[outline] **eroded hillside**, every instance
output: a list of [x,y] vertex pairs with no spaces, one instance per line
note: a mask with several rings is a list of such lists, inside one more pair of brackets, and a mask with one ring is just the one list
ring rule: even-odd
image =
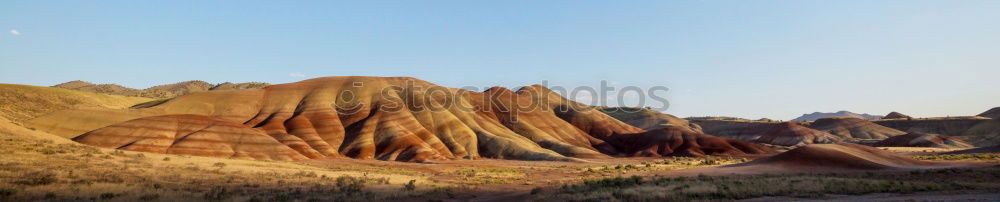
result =
[[[200,139],[185,139],[188,135],[174,135],[171,122],[158,122],[154,119],[140,124],[123,122],[139,118],[178,114],[187,114],[211,117],[216,124],[239,125],[259,130],[257,137],[267,136],[308,158],[348,158],[405,161],[422,161],[442,159],[475,159],[480,157],[535,160],[557,160],[574,161],[578,158],[605,158],[631,151],[633,145],[622,145],[617,137],[626,134],[639,134],[638,138],[659,140],[661,145],[700,145],[705,141],[714,142],[713,151],[677,150],[682,152],[664,150],[643,154],[661,156],[715,153],[750,153],[771,152],[766,149],[744,146],[743,142],[716,138],[695,132],[688,138],[671,138],[678,133],[648,133],[644,130],[624,123],[588,106],[568,100],[541,86],[528,86],[514,91],[497,87],[478,92],[443,87],[421,80],[403,77],[325,77],[293,83],[276,85],[261,89],[200,92],[181,96],[151,107],[131,110],[72,110],[59,112],[30,121],[31,126],[60,136],[93,142],[119,141],[123,137],[137,142],[158,142],[145,145],[176,146]],[[205,118],[170,117],[181,122],[208,125]],[[126,147],[116,144],[106,146],[139,151],[164,152],[146,147]],[[227,149],[231,157],[254,157],[240,154],[234,149]],[[190,133],[210,138],[212,130]],[[218,144],[233,145],[230,140]],[[174,139],[168,144],[159,142]]]

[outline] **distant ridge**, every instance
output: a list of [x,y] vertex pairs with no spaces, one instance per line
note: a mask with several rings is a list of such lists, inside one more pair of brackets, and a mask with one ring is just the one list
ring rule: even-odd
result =
[[212,90],[260,89],[269,86],[272,84],[261,82],[232,83],[228,82],[218,84],[213,84],[203,81],[197,80],[187,81],[170,84],[160,85],[144,89],[138,89],[130,88],[115,84],[96,84],[79,80],[72,81],[52,86],[53,87],[89,92],[117,95],[136,97],[159,98],[170,98],[196,92],[200,92]]
[[948,148],[972,148],[974,146],[956,137],[937,134],[917,133],[909,133],[907,134],[890,137],[881,141],[875,143],[871,146],[886,147],[925,147]]
[[804,114],[797,118],[790,120],[793,121],[814,121],[822,118],[835,117],[850,117],[862,119],[867,120],[877,120],[883,117],[880,115],[873,115],[865,113],[866,114],[859,114],[848,111],[837,111],[839,112],[828,113],[820,112],[816,112],[809,114]]
[[892,111],[894,112],[892,112],[881,118],[882,119],[912,119],[912,117],[898,112]]
[[994,119],[1000,119],[1000,107],[996,107],[989,110],[978,115],[979,116],[986,117]]
[[688,120],[679,118],[675,116],[657,111],[649,109],[637,107],[596,107],[596,109],[617,119],[631,125],[642,129],[649,130],[664,128],[672,125],[687,128],[700,133],[701,132],[701,127],[688,121]]

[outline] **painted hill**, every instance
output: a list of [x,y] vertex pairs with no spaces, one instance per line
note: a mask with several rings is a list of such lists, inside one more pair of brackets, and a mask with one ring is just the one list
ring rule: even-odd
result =
[[760,143],[785,146],[800,146],[808,144],[827,143],[833,143],[842,141],[837,137],[828,133],[816,130],[800,125],[794,122],[784,122],[771,126],[771,128],[764,132],[756,135],[738,137],[737,139],[747,140]]
[[916,160],[901,155],[871,147],[861,145],[846,143],[837,143],[835,144],[814,144],[801,147],[773,156],[752,161],[745,164],[751,166],[777,166],[787,168],[830,168],[853,169],[871,170],[884,169],[910,169],[931,167],[937,165],[931,162]]
[[976,116],[986,117],[994,119],[1000,119],[1000,107],[996,107],[984,112],[979,114]]
[[106,108],[123,109],[136,104],[153,100],[148,98],[130,97],[84,92],[77,91],[58,88],[33,86],[10,84],[0,84],[0,116],[13,122],[18,123],[46,114],[57,111],[70,109],[91,108],[96,108],[101,109]]
[[195,92],[200,92],[212,90],[252,89],[264,88],[270,84],[258,82],[238,83],[230,83],[228,82],[216,85],[211,84],[207,82],[195,80],[182,82],[171,84],[160,85],[144,89],[135,89],[122,86],[115,84],[95,84],[88,82],[76,80],[52,86],[53,87],[89,92],[136,97],[161,98],[170,98]]
[[816,112],[809,114],[805,114],[790,121],[800,122],[805,121],[814,121],[822,118],[833,117],[850,117],[857,118],[865,120],[877,120],[883,117],[879,115],[863,114],[859,114],[847,111],[837,111],[839,112],[827,113],[820,112]]
[[874,123],[901,131],[910,132],[922,133],[939,134],[951,136],[964,136],[966,131],[981,123],[989,122],[992,119],[976,116],[964,116],[960,117],[948,117],[926,118],[902,119],[887,119],[871,121]]
[[766,132],[769,128],[781,122],[750,121],[752,120],[731,120],[709,119],[697,119],[685,118],[692,123],[701,127],[703,133],[722,137],[735,138],[755,135]]
[[912,117],[898,112],[892,111],[894,112],[891,112],[885,116],[880,119],[912,119]]
[[974,146],[956,137],[936,134],[912,133],[890,137],[884,140],[875,143],[871,146],[886,147],[925,147],[948,148],[970,148]]
[[[643,145],[630,145],[617,135],[642,134],[632,137],[660,139],[677,137],[676,133],[646,131],[624,123],[586,105],[571,101],[539,85],[524,87],[516,91],[495,87],[482,92],[442,87],[425,81],[406,77],[323,77],[294,83],[274,85],[260,89],[196,92],[174,98],[152,107],[129,110],[72,110],[58,112],[29,121],[33,127],[65,137],[84,138],[91,143],[118,142],[117,138],[139,139],[158,136],[155,130],[147,130],[133,125],[152,125],[157,119],[128,123],[133,119],[181,114],[200,115],[200,117],[169,117],[180,122],[195,122],[190,126],[204,126],[206,122],[230,122],[261,130],[268,136],[309,158],[335,158],[342,157],[417,162],[440,159],[475,159],[480,157],[529,160],[576,160],[580,158],[607,158],[611,155],[636,155],[624,152]],[[769,152],[750,150],[730,151],[746,147],[743,143],[694,135],[697,137],[665,142],[674,145],[691,145],[675,149],[686,153],[657,152],[656,156]],[[219,140],[216,144],[233,145],[232,140]],[[172,143],[157,143],[161,145],[184,143],[176,140]],[[220,120],[206,121],[204,117],[209,117]],[[112,148],[120,144],[107,144]]]
[[701,132],[701,127],[695,124],[691,123],[687,119],[682,119],[672,115],[640,107],[596,107],[596,109],[617,119],[630,125],[647,130],[653,130],[663,128],[670,126],[677,126],[687,128],[697,132]]
[[236,123],[227,120],[197,115],[166,115],[141,118],[120,123],[83,134],[72,140],[89,145],[135,151],[200,156],[223,157],[275,160],[302,160],[307,158],[286,145],[269,136],[262,130],[252,128]]
[[832,117],[828,118],[823,118],[815,121],[809,125],[810,128],[829,133],[843,139],[883,139],[894,136],[905,134],[906,132],[901,131],[876,124],[870,121],[857,118],[845,117]]
[[665,156],[689,156],[702,157],[708,155],[740,155],[770,153],[774,152],[772,149],[756,144],[744,141],[707,135],[691,130],[687,127],[670,125],[642,133],[634,134],[626,134],[609,137],[606,141],[617,148],[622,148],[621,152],[628,156],[656,157]]
[[974,145],[979,146],[985,147],[990,146],[1000,146],[1000,119],[991,119],[993,120],[984,121],[975,125],[968,129],[962,132],[962,136],[965,140]]

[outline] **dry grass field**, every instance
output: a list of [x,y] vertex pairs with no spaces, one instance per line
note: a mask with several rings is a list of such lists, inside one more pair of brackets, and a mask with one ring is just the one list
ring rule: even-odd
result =
[[101,108],[122,109],[127,108],[140,103],[152,101],[152,98],[130,97],[86,92],[66,89],[34,86],[11,84],[0,84],[0,116],[15,122],[21,122],[25,120],[56,111],[69,109],[92,108]]
[[[512,160],[460,160],[420,163],[343,159],[325,159],[290,162],[224,159],[134,152],[97,148],[62,140],[13,134],[9,124],[0,135],[0,196],[2,200],[15,201],[45,200],[196,201],[363,201],[403,200],[408,201],[464,200],[500,201],[515,200],[641,201],[662,200],[725,200],[780,196],[821,199],[838,195],[858,195],[876,193],[902,194],[932,192],[948,195],[997,191],[1000,166],[928,170],[898,171],[838,172],[800,174],[786,171],[775,171],[769,174],[754,173],[733,175],[725,166],[745,162],[748,158],[719,157],[703,158],[649,158],[593,159],[587,162],[516,161]],[[914,158],[948,161],[964,159],[915,156]],[[989,165],[999,164],[996,158],[979,161]],[[939,181],[943,176],[953,180]]]
[[124,151],[83,145],[62,137],[21,126],[20,121],[63,109],[98,108],[124,109],[153,99],[115,96],[51,88],[14,85],[0,85],[0,109],[0,195],[0,201],[331,201],[606,201],[723,200],[752,199],[756,200],[831,199],[850,197],[870,197],[874,194],[889,194],[893,197],[904,197],[921,194],[919,198],[952,199],[986,199],[998,197],[995,192],[1000,190],[1000,159],[997,154],[939,154],[953,149],[887,147],[882,150],[908,155],[914,159],[957,164],[948,168],[895,170],[788,169],[758,167],[743,164],[766,155],[653,158],[646,157],[584,159],[580,161],[534,161],[490,159],[436,160],[420,163],[339,158],[325,158],[296,161],[243,160]]

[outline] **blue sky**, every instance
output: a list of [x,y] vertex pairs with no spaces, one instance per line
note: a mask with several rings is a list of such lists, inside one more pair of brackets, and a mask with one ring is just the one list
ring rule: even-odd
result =
[[597,86],[603,80],[615,87],[634,86],[642,87],[667,86],[671,106],[666,112],[681,116],[725,115],[752,118],[790,119],[806,112],[843,110],[880,114],[896,111],[915,116],[973,115],[999,105],[1000,36],[1000,1],[640,1],[618,2],[582,1],[307,1],[283,2],[243,1],[0,1],[0,82],[48,86],[75,79],[104,83],[116,83],[137,88],[188,80],[286,83],[312,77],[341,75],[412,76],[450,87],[518,86],[539,83],[566,86]]

